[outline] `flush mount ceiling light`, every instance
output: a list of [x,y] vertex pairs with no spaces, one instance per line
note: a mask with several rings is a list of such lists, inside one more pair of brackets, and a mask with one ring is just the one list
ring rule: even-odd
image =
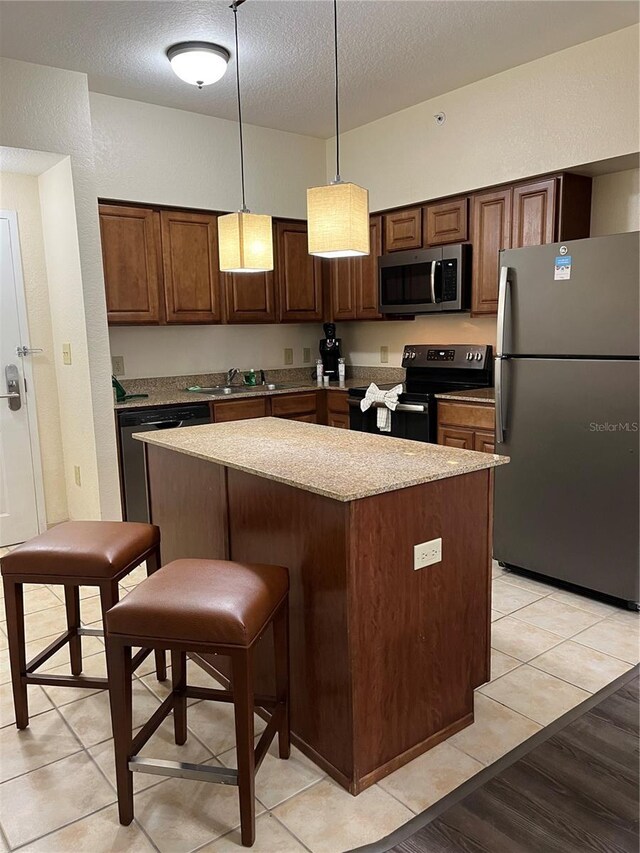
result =
[[230,7],[234,14],[236,80],[239,130],[242,203],[241,211],[218,217],[219,264],[221,271],[235,273],[267,272],[274,269],[272,222],[271,216],[252,214],[246,206],[245,189],[244,156],[239,67],[237,8],[244,0],[237,0]]
[[337,0],[333,1],[334,22],[335,100],[336,146],[336,175],[334,181],[325,186],[309,188],[307,193],[308,249],[311,255],[328,258],[338,258],[368,255],[370,251],[370,231],[368,203],[368,191],[353,183],[342,181],[340,174],[339,117],[338,33],[337,24]]
[[223,47],[212,43],[195,41],[177,43],[167,50],[167,56],[174,72],[180,79],[201,89],[203,86],[213,84],[222,78],[226,71],[230,56],[229,52]]

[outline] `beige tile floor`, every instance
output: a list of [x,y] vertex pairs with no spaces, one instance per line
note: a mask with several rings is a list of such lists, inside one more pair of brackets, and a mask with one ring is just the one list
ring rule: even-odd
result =
[[[354,799],[295,748],[288,763],[280,761],[272,749],[257,776],[257,853],[338,853],[383,837],[639,662],[637,615],[503,571],[494,563],[492,681],[476,691],[475,723],[394,773]],[[134,777],[136,821],[126,828],[118,824],[107,696],[102,692],[50,687],[30,687],[31,725],[19,734],[14,727],[4,620],[0,625],[0,849],[47,853],[137,853],[142,851],[224,853],[240,849],[236,789],[139,774]],[[144,750],[148,755],[233,766],[235,761],[233,717],[229,706],[193,701],[189,710],[189,738],[184,748],[173,745],[170,721],[166,721]],[[45,646],[61,627],[64,613],[62,587],[28,587],[26,597],[30,656]],[[136,674],[134,694],[134,725],[140,726],[166,695],[167,687],[156,682],[151,658]],[[85,672],[105,675],[102,641],[85,637]],[[82,616],[88,625],[101,617],[94,589],[83,589]],[[46,663],[45,668],[60,673],[69,671],[65,649]],[[191,663],[189,677],[192,683],[211,684],[207,676]],[[145,576],[139,569],[121,586],[122,595]],[[265,725],[257,718],[257,732]]]

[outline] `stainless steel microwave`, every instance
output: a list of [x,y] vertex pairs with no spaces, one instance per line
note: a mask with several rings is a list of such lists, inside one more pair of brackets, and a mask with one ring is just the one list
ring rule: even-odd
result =
[[397,252],[383,256],[379,261],[379,301],[381,314],[420,314],[438,312],[469,311],[470,300],[471,244],[459,244],[423,250]]

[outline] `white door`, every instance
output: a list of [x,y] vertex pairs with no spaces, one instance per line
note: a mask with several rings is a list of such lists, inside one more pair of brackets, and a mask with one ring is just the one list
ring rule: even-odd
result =
[[43,527],[44,519],[41,472],[31,370],[28,355],[18,355],[19,349],[29,346],[17,220],[16,214],[11,211],[0,211],[0,547],[22,542],[38,534]]

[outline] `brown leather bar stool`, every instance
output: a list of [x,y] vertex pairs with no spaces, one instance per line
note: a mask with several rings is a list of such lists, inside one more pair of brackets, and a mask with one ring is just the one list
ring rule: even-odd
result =
[[[246,564],[222,561],[189,559],[173,561],[143,582],[107,614],[107,655],[120,822],[128,826],[134,818],[132,771],[238,785],[242,844],[251,847],[255,838],[255,775],[277,732],[281,759],[290,755],[288,625],[288,570],[278,566]],[[187,742],[187,698],[234,702],[238,770],[145,758],[137,754],[173,709],[176,745]],[[131,648],[141,646],[171,650],[172,692],[132,740]],[[186,652],[230,656],[232,668],[232,690],[208,689],[186,685]],[[254,649],[269,623],[273,623],[276,697],[254,696]],[[254,706],[272,709],[272,717],[254,750]]]
[[[98,586],[104,626],[106,613],[119,599],[118,582],[145,560],[148,576],[159,569],[160,534],[157,526],[140,523],[97,521],[70,521],[58,525],[13,550],[0,561],[4,587],[11,674],[17,729],[25,729],[29,723],[27,685],[32,684],[109,689],[108,678],[83,677],[81,636],[103,636],[103,630],[81,627],[79,585]],[[67,624],[67,630],[28,663],[26,659],[23,583],[64,584]],[[72,675],[37,674],[35,670],[68,642]],[[165,652],[156,650],[156,672],[159,680],[166,680]],[[151,651],[142,648],[134,660],[135,669]]]

